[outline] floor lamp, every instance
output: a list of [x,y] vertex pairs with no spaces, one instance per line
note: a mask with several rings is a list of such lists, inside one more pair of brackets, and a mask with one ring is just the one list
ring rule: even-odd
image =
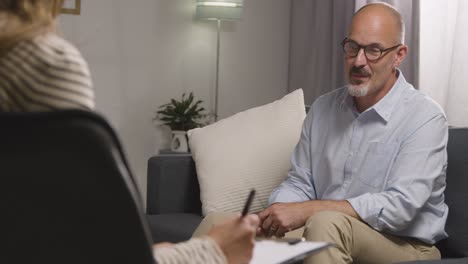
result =
[[197,19],[206,20],[213,20],[217,22],[217,36],[216,55],[215,90],[215,95],[214,118],[216,122],[218,118],[218,106],[219,84],[219,68],[220,46],[220,41],[221,21],[233,21],[240,20],[242,14],[243,4],[243,0],[197,0],[196,13]]

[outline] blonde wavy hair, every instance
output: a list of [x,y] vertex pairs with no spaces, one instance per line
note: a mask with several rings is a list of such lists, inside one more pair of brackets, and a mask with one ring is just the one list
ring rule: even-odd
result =
[[65,0],[0,0],[0,55],[20,41],[30,39],[42,34],[49,32],[54,32],[56,29],[56,24],[55,19],[59,13],[64,1]]

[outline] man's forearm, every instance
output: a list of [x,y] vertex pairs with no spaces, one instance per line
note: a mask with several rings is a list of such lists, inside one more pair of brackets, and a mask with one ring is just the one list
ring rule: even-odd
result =
[[261,233],[267,236],[276,235],[280,237],[284,235],[285,233],[298,228],[304,226],[309,218],[322,211],[337,211],[351,216],[361,221],[361,219],[350,203],[345,200],[338,201],[330,200],[309,200],[311,201],[287,203],[277,203],[273,204],[263,211],[258,214],[261,221]]
[[349,202],[345,200],[313,200],[304,202],[303,203],[308,216],[310,217],[317,213],[321,211],[335,211],[343,213],[351,216],[361,221],[362,220]]

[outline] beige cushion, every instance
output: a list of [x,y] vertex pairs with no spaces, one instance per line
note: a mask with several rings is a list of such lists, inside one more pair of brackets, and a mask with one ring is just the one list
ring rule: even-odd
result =
[[241,212],[250,188],[255,188],[257,192],[250,211],[255,212],[263,210],[271,191],[281,183],[290,168],[290,157],[295,146],[299,140],[302,124],[305,117],[305,108],[302,90],[296,90],[281,99],[266,105],[244,111],[205,127],[188,131],[189,143],[196,166],[200,187],[203,214],[222,211],[233,212]]

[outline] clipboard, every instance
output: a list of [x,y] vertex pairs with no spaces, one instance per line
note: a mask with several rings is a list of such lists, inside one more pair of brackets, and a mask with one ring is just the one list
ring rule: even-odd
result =
[[251,259],[250,264],[291,264],[303,259],[328,247],[332,246],[332,244],[325,242],[316,242],[306,241],[293,244],[288,243],[280,240],[258,240],[255,244],[253,256],[252,261]]

